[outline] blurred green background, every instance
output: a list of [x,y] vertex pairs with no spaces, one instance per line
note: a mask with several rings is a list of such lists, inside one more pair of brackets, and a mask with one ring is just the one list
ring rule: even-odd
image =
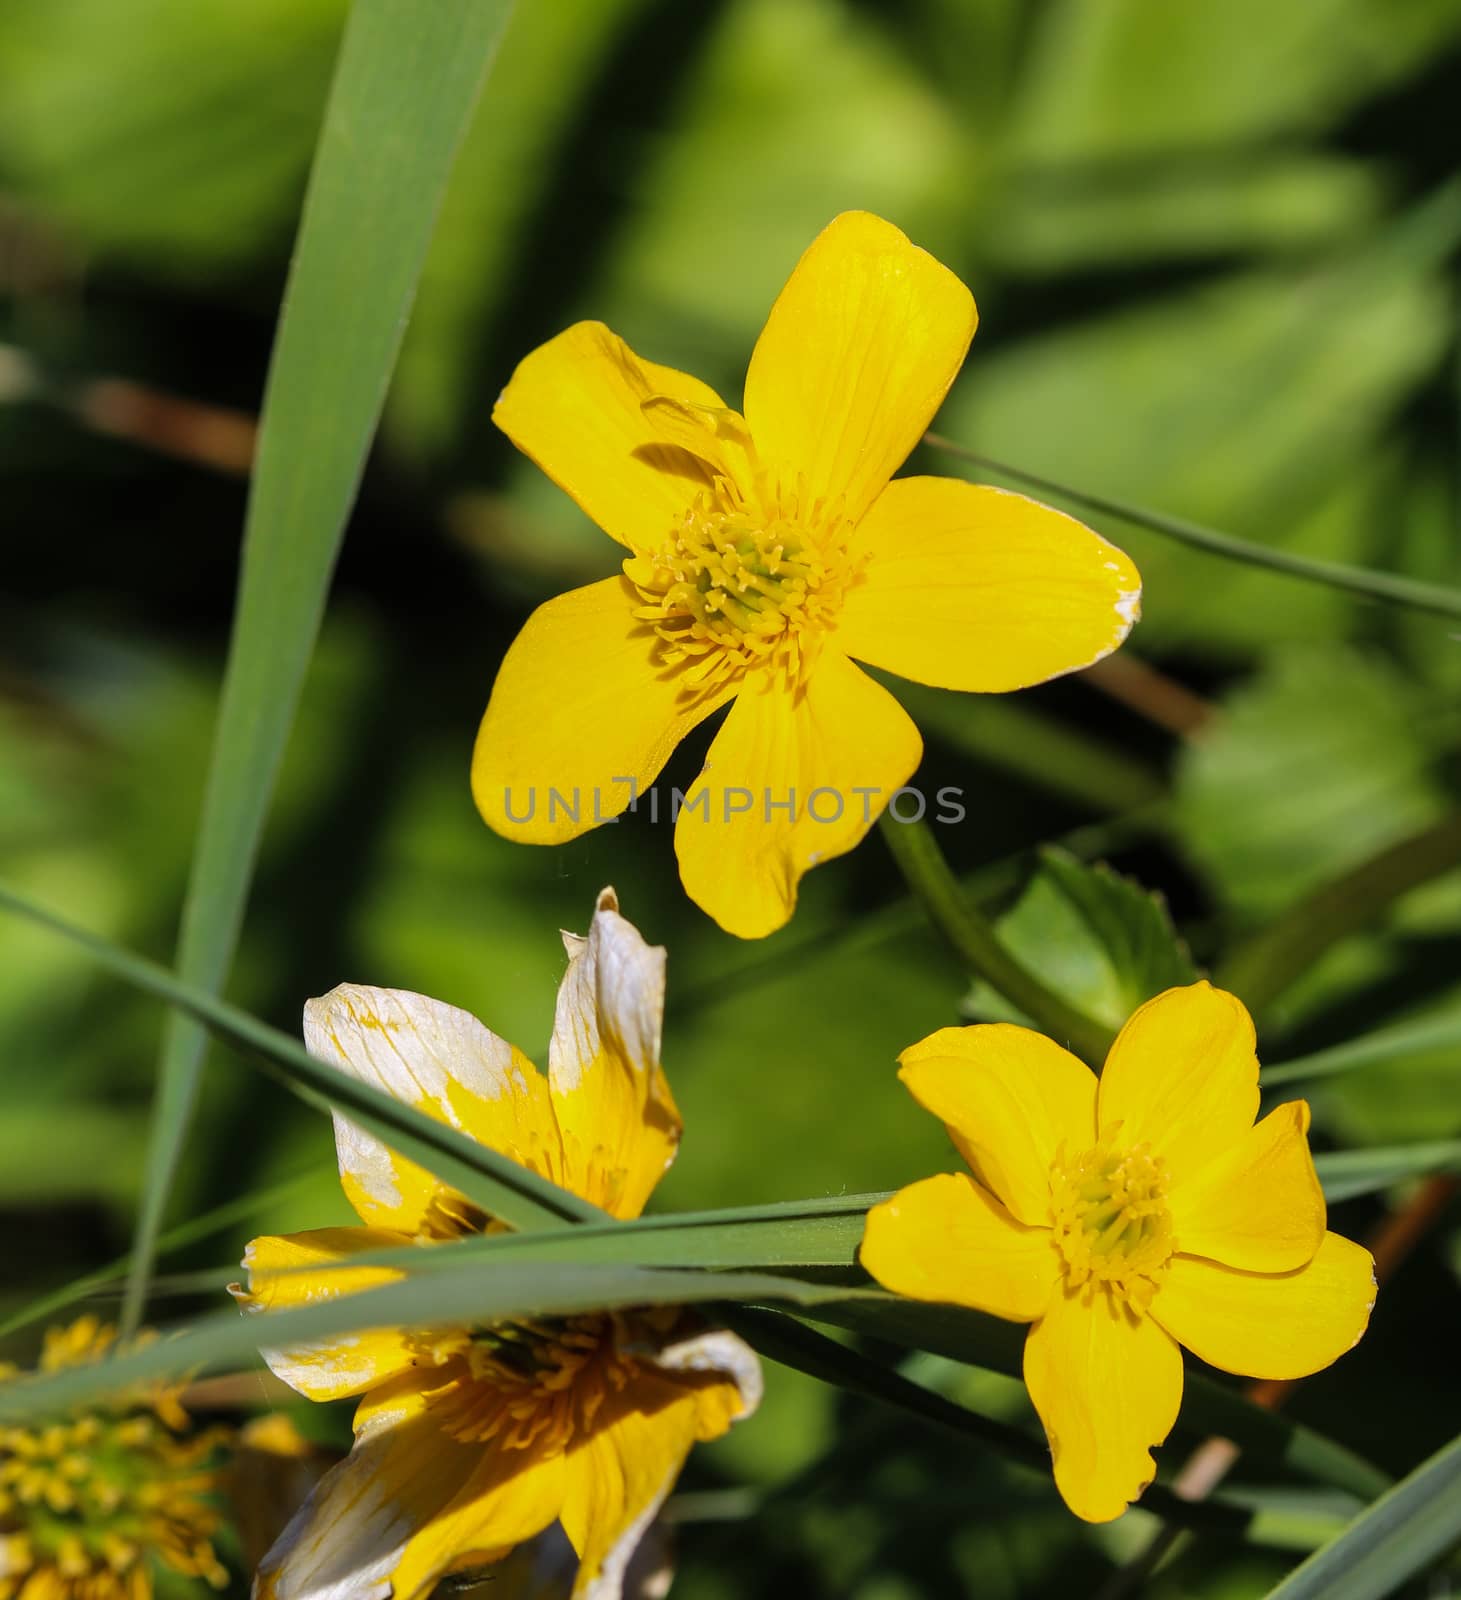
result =
[[[539,599],[615,570],[619,551],[490,426],[491,401],[523,353],[579,316],[604,319],[645,355],[704,376],[734,401],[759,324],[799,252],[838,210],[887,215],[972,285],[982,325],[939,430],[991,456],[1275,547],[1461,583],[1457,504],[1460,2],[1377,0],[561,0],[519,5],[449,192],[283,775],[230,996],[292,1030],[304,999],[345,979],[417,989],[464,1006],[541,1058],[563,959],[557,928],[583,929],[602,883],[671,959],[666,1064],[687,1128],[662,1204],[698,1207],[896,1186],[954,1159],[893,1078],[898,1049],[960,1015],[968,980],[907,902],[879,839],[808,878],[794,924],[758,946],[725,937],[679,892],[667,828],[637,817],[551,852],[508,845],[479,824],[465,783],[470,744],[502,651]],[[344,0],[52,0],[0,10],[0,875],[80,923],[161,960],[171,959],[233,599],[250,435]],[[1111,669],[997,701],[906,692],[928,741],[920,785],[964,787],[970,816],[940,842],[995,898],[1016,896],[1034,844],[1059,838],[1162,892],[1199,965],[1313,886],[1454,808],[1461,769],[1461,640],[1454,625],[1207,558],[1097,518],[1143,569],[1146,618]],[[1142,1515],[1092,1537],[1037,1483],[780,1372],[761,1418],[700,1458],[686,1479],[678,1596],[722,1600],[794,1584],[810,1599],[1085,1594],[1141,1535]],[[0,923],[0,1314],[126,1249],[139,1184],[161,1015],[21,925]],[[1405,1470],[1454,1431],[1461,1243],[1454,1206],[1382,1299],[1367,1344],[1292,1402],[1391,1469]],[[300,1188],[168,1268],[232,1260],[251,1233],[345,1221],[326,1124],[215,1052],[171,1220],[304,1173]],[[1461,879],[1453,874],[1402,900],[1377,927],[1339,945],[1266,1020],[1262,1053],[1275,1062],[1411,1015],[1461,1012]],[[1461,1135],[1461,1065],[1441,1050],[1316,1087],[1316,1144],[1333,1148]],[[1293,1557],[1201,1545],[1153,1593],[1260,1594]],[[933,1364],[922,1374],[1002,1415],[1024,1415],[1015,1385]],[[1384,1209],[1374,1197],[1335,1208],[1333,1226],[1363,1236]],[[666,774],[687,784],[710,736],[702,729]],[[925,450],[921,470],[962,470]]]

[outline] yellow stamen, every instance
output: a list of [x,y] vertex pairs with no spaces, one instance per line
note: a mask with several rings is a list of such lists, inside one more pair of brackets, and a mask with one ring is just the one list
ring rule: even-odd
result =
[[[33,1428],[0,1428],[0,1484],[12,1484],[14,1494],[0,1492],[0,1600],[22,1593],[47,1600],[151,1600],[153,1566],[159,1562],[184,1575],[199,1575],[218,1586],[227,1576],[210,1547],[220,1516],[208,1497],[216,1487],[216,1474],[206,1465],[220,1443],[220,1430],[193,1430],[173,1388],[159,1387],[117,1395],[92,1412]],[[47,1335],[40,1365],[46,1372],[89,1363],[106,1354],[115,1332],[89,1317]]]
[[860,570],[848,551],[848,528],[839,506],[802,505],[800,495],[766,496],[771,508],[747,499],[722,479],[712,489],[703,491],[656,554],[627,559],[623,569],[644,602],[633,615],[654,628],[665,664],[680,668],[693,690],[710,690],[753,667],[774,664],[797,676],[803,671],[820,635],[833,625],[846,592]]
[[1051,1170],[1054,1240],[1063,1260],[1070,1287],[1100,1286],[1140,1310],[1148,1305],[1168,1261],[1176,1249],[1166,1197],[1168,1185],[1165,1163],[1144,1143],[1120,1149],[1109,1138],[1070,1161],[1062,1150]]

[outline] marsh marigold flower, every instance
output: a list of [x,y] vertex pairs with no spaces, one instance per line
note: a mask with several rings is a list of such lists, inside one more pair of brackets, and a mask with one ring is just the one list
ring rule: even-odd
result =
[[477,806],[496,832],[527,843],[561,843],[623,812],[657,775],[680,739],[714,711],[735,701],[676,819],[675,847],[686,892],[731,933],[754,938],[779,928],[793,913],[799,878],[813,865],[851,850],[921,761],[920,734],[893,697],[854,664],[854,659],[923,683],[961,691],[1012,691],[1091,664],[1118,646],[1136,619],[1141,581],[1127,556],[1069,517],[1015,493],[934,476],[890,481],[931,421],[963,362],[977,319],[965,284],[890,224],[863,212],[841,215],[808,248],[776,302],[750,362],[741,414],[698,379],[642,359],[601,323],[580,322],[524,358],[497,403],[493,420],[628,553],[621,573],[539,606],[504,658],[478,737],[471,775]]
[[[352,1453],[325,1476],[260,1568],[255,1592],[263,1600],[416,1600],[449,1571],[489,1564],[557,1522],[578,1554],[575,1600],[616,1600],[634,1547],[696,1441],[718,1437],[758,1403],[761,1377],[755,1356],[741,1341],[673,1308],[443,1329],[389,1329],[264,1354],[275,1373],[312,1400],[359,1396]],[[462,1010],[407,992],[343,985],[305,1008],[305,1037],[312,1054],[473,1137],[621,1218],[636,1217],[676,1153],[681,1121],[659,1061],[666,952],[646,944],[605,890],[586,939],[564,934],[570,964],[560,989],[546,1077],[521,1053]],[[266,1311],[364,1289],[399,1276],[391,1268],[348,1265],[355,1254],[415,1242],[426,1245],[485,1230],[492,1224],[471,1202],[342,1117],[335,1118],[341,1185],[365,1225],[254,1240],[248,1249],[249,1291],[234,1290],[248,1310]]]
[[884,1287],[914,1298],[960,1304],[1031,1326],[1024,1350],[1024,1378],[1049,1439],[1057,1485],[1071,1510],[1091,1522],[1116,1518],[1153,1480],[1152,1455],[1176,1420],[1183,1387],[1182,1346],[1225,1372],[1270,1379],[1300,1378],[1329,1365],[1359,1341],[1375,1298],[1373,1260],[1365,1249],[1326,1229],[1326,1207],[1307,1144],[1309,1109],[1303,1101],[1281,1105],[1255,1125],[1259,1094],[1253,1025],[1240,1000],[1203,982],[1163,992],[1133,1014],[1112,1046],[1100,1079],[1059,1045],[1024,1028],[1002,1024],[943,1029],[902,1053],[900,1076],[918,1102],[941,1119],[973,1172],[917,1182],[870,1211],[861,1260]]
[[[210,1543],[221,1521],[211,1498],[220,1483],[213,1463],[223,1437],[219,1429],[194,1430],[173,1386],[152,1386],[133,1390],[35,1426],[0,1426],[0,1600],[150,1600],[157,1567],[221,1587],[228,1578]],[[87,1315],[69,1326],[47,1331],[39,1371],[50,1373],[100,1360],[115,1342],[115,1330]]]

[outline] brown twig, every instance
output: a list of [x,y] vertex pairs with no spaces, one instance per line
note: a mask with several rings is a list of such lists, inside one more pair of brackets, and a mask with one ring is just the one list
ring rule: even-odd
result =
[[1124,705],[1155,725],[1182,738],[1191,738],[1209,724],[1215,715],[1213,706],[1178,681],[1131,654],[1123,652],[1105,658],[1081,672],[1081,679],[1110,698]]

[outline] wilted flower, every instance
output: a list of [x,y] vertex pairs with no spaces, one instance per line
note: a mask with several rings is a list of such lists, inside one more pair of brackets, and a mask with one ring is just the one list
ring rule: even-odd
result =
[[[447,1573],[482,1566],[559,1522],[578,1555],[578,1600],[617,1600],[628,1559],[695,1442],[721,1435],[760,1399],[760,1366],[742,1341],[673,1307],[425,1330],[376,1329],[305,1347],[264,1352],[275,1373],[313,1400],[361,1395],[350,1457],[326,1475],[260,1568],[256,1593],[271,1600],[417,1600]],[[311,1053],[490,1146],[621,1218],[636,1217],[675,1154],[682,1125],[659,1061],[666,952],[648,946],[605,890],[586,939],[565,934],[570,963],[559,992],[547,1074],[465,1012],[415,994],[345,985],[306,1007],[305,1034]],[[248,1249],[249,1290],[234,1292],[253,1311],[324,1299],[398,1278],[390,1267],[347,1265],[353,1255],[392,1246],[438,1242],[486,1229],[490,1221],[468,1200],[343,1118],[335,1119],[342,1186],[366,1226],[258,1239]]]

